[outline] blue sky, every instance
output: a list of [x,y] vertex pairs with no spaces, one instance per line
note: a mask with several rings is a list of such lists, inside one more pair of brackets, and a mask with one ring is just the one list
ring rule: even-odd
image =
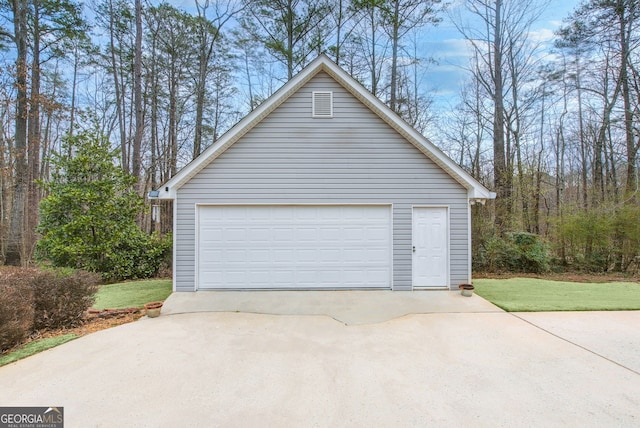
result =
[[[461,86],[468,76],[463,67],[468,64],[470,52],[465,41],[446,15],[442,22],[436,27],[423,30],[424,38],[418,47],[424,56],[431,56],[437,63],[430,66],[424,77],[424,87],[434,99],[434,107],[438,110],[446,110],[455,105]],[[554,32],[562,25],[562,21],[579,5],[579,0],[551,0],[549,5],[545,9],[539,21],[533,26],[531,37],[543,42],[543,46],[550,47]],[[540,52],[544,55],[544,49]]]
[[[418,45],[419,55],[425,58],[431,58],[435,60],[435,64],[430,65],[422,77],[421,87],[434,101],[433,108],[438,112],[450,110],[457,102],[461,86],[468,78],[468,74],[464,68],[469,62],[470,51],[464,39],[452,23],[449,16],[445,12],[442,22],[436,27],[425,28],[420,31]],[[551,47],[554,31],[561,27],[562,21],[579,5],[580,0],[533,0],[542,3],[547,1],[548,5],[544,9],[540,19],[533,27],[531,37],[545,43],[547,47]],[[195,13],[195,0],[169,0],[173,5],[191,13]],[[449,0],[451,9],[462,3],[466,0]],[[153,4],[161,0],[153,0]],[[544,54],[543,48],[540,54]]]

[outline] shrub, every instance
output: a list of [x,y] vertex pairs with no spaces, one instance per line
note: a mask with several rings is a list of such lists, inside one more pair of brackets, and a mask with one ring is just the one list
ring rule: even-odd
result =
[[481,269],[493,272],[511,270],[511,267],[516,264],[515,257],[515,250],[509,240],[505,239],[501,239],[495,236],[490,236],[486,241],[481,251],[481,263],[478,267]]
[[43,329],[66,328],[75,326],[80,323],[86,311],[93,303],[100,279],[99,275],[82,271],[14,268],[1,268],[0,276],[0,353],[16,346],[32,332]]
[[138,229],[137,231],[134,230],[127,240],[123,240],[114,249],[105,260],[99,271],[103,272],[102,276],[105,281],[115,281],[127,279],[141,279],[153,277],[157,274],[162,264],[171,253],[172,243],[171,236],[159,237],[159,235],[153,235],[149,236]]
[[549,247],[538,235],[526,232],[512,232],[507,235],[516,251],[514,268],[522,272],[540,273],[550,270],[550,251]]
[[35,270],[3,269],[0,273],[0,353],[15,346],[25,339],[32,330],[34,322],[33,289],[28,281],[24,281],[28,277],[32,277],[36,271]]
[[581,211],[565,216],[557,225],[557,239],[560,247],[564,250],[564,258],[567,263],[580,270],[591,272],[607,272],[611,263],[613,252],[613,244],[612,237],[614,236],[613,223],[615,216],[604,211],[593,210],[589,211]]
[[548,245],[537,235],[526,232],[511,232],[501,238],[494,236],[487,238],[479,257],[479,262],[475,268],[496,272],[497,271],[510,271],[515,272],[538,273],[544,272],[550,270],[550,254]]
[[50,270],[38,272],[31,284],[34,294],[34,329],[48,329],[73,327],[80,323],[86,310],[93,304],[100,280],[98,275],[82,271],[76,271],[70,274],[65,272]]
[[640,206],[634,205],[628,205],[620,208],[616,213],[613,225],[615,232],[615,248],[616,270],[621,271],[627,271],[632,264],[637,260],[640,255]]

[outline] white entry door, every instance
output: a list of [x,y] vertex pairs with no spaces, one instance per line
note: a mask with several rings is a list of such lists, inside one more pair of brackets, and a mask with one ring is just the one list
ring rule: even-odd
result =
[[412,254],[413,288],[440,288],[448,286],[448,271],[449,267],[448,252],[448,209],[444,207],[413,207]]

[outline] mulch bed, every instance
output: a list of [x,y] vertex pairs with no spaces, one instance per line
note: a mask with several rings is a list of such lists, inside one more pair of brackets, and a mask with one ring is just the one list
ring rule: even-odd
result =
[[82,336],[102,330],[128,323],[136,321],[145,315],[144,309],[136,308],[127,308],[125,309],[112,309],[96,310],[92,309],[87,312],[81,324],[72,328],[39,331],[34,333],[26,340],[13,348],[6,351],[0,355],[5,355],[27,344],[36,340],[55,337],[70,334],[74,334],[78,336]]
[[85,316],[82,324],[76,327],[72,328],[61,329],[41,332],[31,337],[31,341],[42,338],[55,337],[61,335],[72,333],[81,336],[105,329],[135,321],[145,315],[144,310],[137,308],[128,308],[124,309],[110,309],[98,310],[90,309]]

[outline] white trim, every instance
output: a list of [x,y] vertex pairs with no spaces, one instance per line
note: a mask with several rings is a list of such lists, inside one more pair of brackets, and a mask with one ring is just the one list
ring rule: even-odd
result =
[[255,202],[241,202],[237,203],[231,202],[216,202],[212,203],[200,202],[195,203],[196,208],[203,206],[381,206],[392,207],[393,203],[353,203],[331,202],[327,203],[317,202],[306,202],[302,203],[292,202]]
[[[390,264],[389,290],[394,291],[394,285],[393,277],[394,267],[394,228],[393,203],[194,203],[195,214],[194,227],[195,240],[194,265],[194,292],[199,290],[198,282],[199,278],[199,261],[200,211],[200,207],[237,206],[247,207],[256,206],[334,206],[338,207],[342,206],[371,207],[386,207],[389,209],[390,219],[389,229],[390,255],[389,266]],[[175,268],[174,270],[174,285],[175,283]],[[175,262],[175,250],[174,252],[174,264]],[[174,249],[175,247],[175,236],[174,238]],[[380,291],[384,288],[378,288]]]
[[177,227],[178,199],[177,197],[173,199],[173,221],[172,237],[173,243],[172,266],[172,277],[173,283],[172,287],[173,293],[177,291],[176,286],[177,288],[177,236],[178,238]]
[[[438,204],[434,205],[428,205],[420,204],[420,205],[411,205],[411,249],[413,248],[414,228],[415,208],[444,208],[446,211],[446,226],[447,230],[446,249],[447,264],[446,269],[446,285],[441,287],[416,287],[413,282],[414,275],[413,268],[414,259],[413,250],[411,254],[411,281],[412,291],[417,290],[447,290],[451,289],[451,232],[450,221],[451,209],[449,205],[442,205]],[[470,261],[470,254],[469,259]]]
[[199,264],[200,256],[199,258],[200,244],[200,212],[199,208],[200,204],[196,203],[194,205],[194,270],[194,290],[197,291],[199,290]]
[[467,222],[468,244],[468,254],[467,258],[468,270],[468,283],[471,284],[472,282],[472,225],[471,214],[472,216],[471,207],[472,203],[467,204]]
[[322,71],[330,75],[349,92],[362,102],[372,111],[409,141],[425,155],[442,168],[453,178],[468,190],[468,198],[480,200],[495,198],[495,193],[491,192],[454,162],[431,142],[414,129],[346,72],[323,54],[316,59],[226,133],[214,144],[206,149],[202,154],[182,169],[159,189],[158,199],[174,199],[179,188],[242,137],[264,118],[284,102],[317,74]]
[[394,237],[394,227],[395,223],[394,214],[394,208],[393,203],[389,203],[390,211],[390,220],[391,224],[390,231],[390,243],[391,247],[390,256],[391,260],[390,261],[390,290],[395,292],[394,283],[394,250],[395,246]]

